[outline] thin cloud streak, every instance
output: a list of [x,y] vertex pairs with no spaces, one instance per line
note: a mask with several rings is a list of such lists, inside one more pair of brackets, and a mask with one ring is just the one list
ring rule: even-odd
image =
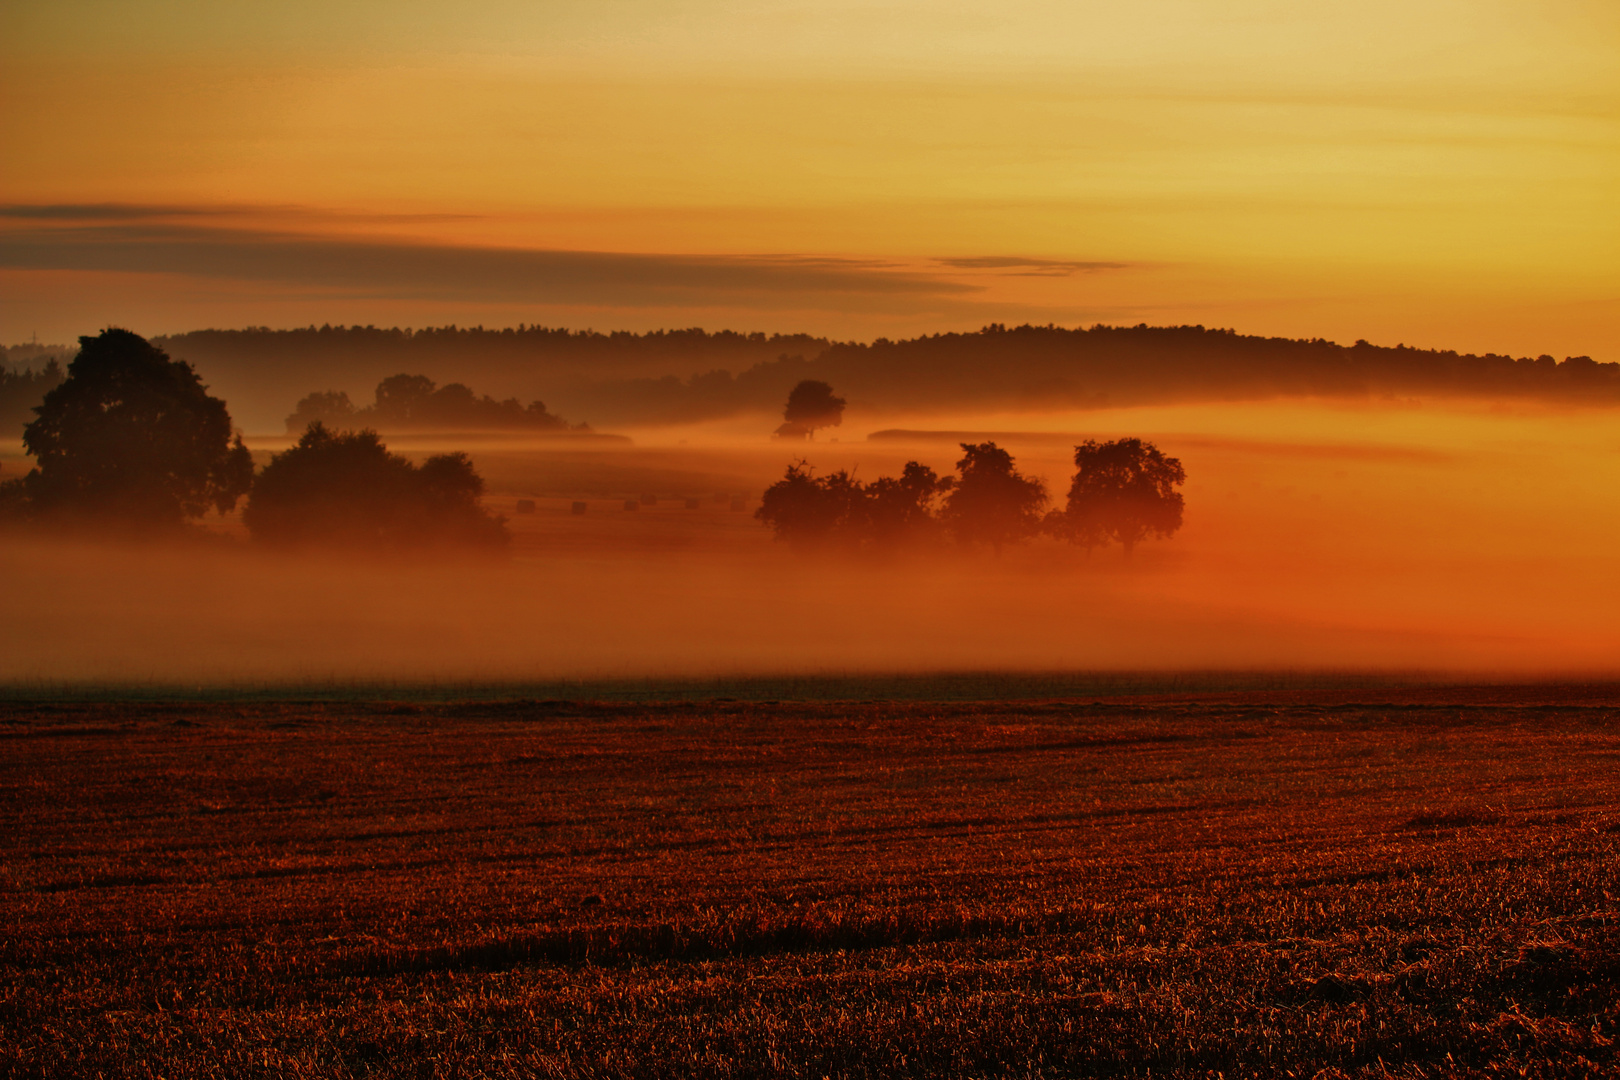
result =
[[1079,261],[1040,259],[1011,256],[978,256],[972,257],[937,258],[932,262],[955,269],[970,270],[1008,270],[1019,276],[1064,277],[1079,273],[1092,273],[1128,269],[1133,264],[1108,261]]
[[208,205],[152,204],[113,202],[94,203],[26,204],[0,204],[0,219],[54,222],[136,222],[195,219],[206,221],[226,219],[344,222],[379,224],[462,222],[480,220],[484,215],[469,213],[387,213],[337,210],[292,204],[284,205],[219,204]]
[[47,221],[140,221],[180,217],[211,217],[226,216],[239,212],[225,208],[213,208],[121,203],[89,203],[85,204],[0,204],[0,218]]
[[[87,207],[73,225],[0,227],[0,267],[15,269],[174,274],[202,278],[290,283],[364,296],[645,306],[695,301],[777,305],[790,296],[804,301],[848,303],[862,297],[901,309],[929,309],[982,291],[980,286],[904,269],[883,261],[785,255],[699,256],[474,247],[399,241],[322,237],[305,234],[145,221],[136,209]],[[71,220],[60,208],[7,208],[0,213],[14,220]]]

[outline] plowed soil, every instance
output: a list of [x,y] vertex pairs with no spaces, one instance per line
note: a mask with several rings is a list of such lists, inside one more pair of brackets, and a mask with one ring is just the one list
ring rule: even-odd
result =
[[874,702],[11,704],[0,715],[0,1070],[7,1076],[1260,1076],[1610,1075],[1620,1067],[1620,698],[1611,687],[1274,693],[995,703]]

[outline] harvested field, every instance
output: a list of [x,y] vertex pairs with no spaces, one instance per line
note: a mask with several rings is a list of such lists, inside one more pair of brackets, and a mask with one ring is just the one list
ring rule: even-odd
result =
[[1620,697],[1612,688],[1354,690],[982,704],[905,702],[10,704],[0,727],[0,1074],[11,1076],[1380,1076],[1612,1074],[1620,1025]]

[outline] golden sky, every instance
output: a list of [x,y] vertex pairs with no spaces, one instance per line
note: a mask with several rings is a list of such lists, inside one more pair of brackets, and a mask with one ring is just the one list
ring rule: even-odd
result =
[[1611,0],[1056,0],[839,2],[291,0],[226,4],[196,0],[10,0],[0,11],[0,339],[61,341],[115,322],[152,335],[209,325],[518,323],[641,329],[664,326],[811,331],[862,338],[1021,321],[1202,323],[1261,333],[1620,360],[1620,5]]

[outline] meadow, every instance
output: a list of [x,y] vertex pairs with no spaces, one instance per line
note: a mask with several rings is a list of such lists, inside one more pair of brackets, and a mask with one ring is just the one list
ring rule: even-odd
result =
[[1448,687],[1349,685],[996,701],[764,700],[748,697],[677,701],[488,700],[10,701],[0,720],[0,1076],[79,1076],[1602,1076],[1617,1068],[1620,960],[1620,695],[1613,686]]

